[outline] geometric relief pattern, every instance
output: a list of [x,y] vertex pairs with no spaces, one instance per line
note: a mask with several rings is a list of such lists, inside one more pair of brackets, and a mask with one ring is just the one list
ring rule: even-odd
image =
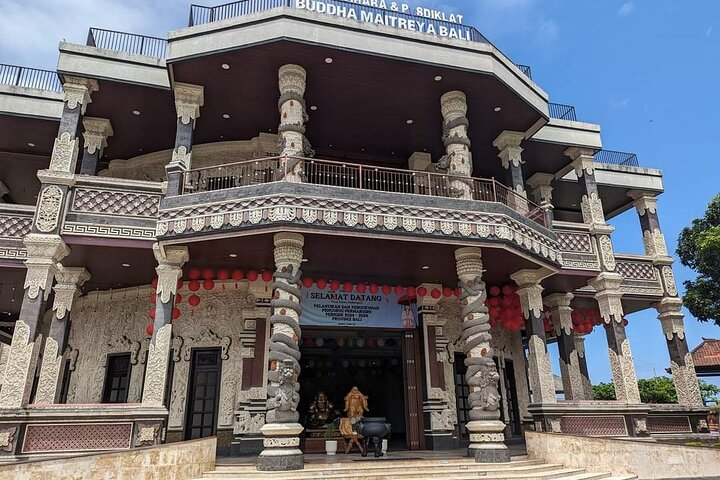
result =
[[85,235],[98,237],[121,238],[139,239],[148,240],[155,239],[155,229],[151,228],[133,227],[127,227],[115,225],[107,225],[66,222],[63,226],[62,233],[72,235]]
[[0,215],[0,237],[19,237],[21,238],[30,233],[32,222],[32,216],[2,215]]
[[689,417],[685,416],[656,416],[652,415],[647,417],[648,430],[649,428],[650,433],[657,434],[668,433],[666,434],[675,433],[692,433]]
[[22,450],[25,453],[111,450],[126,449],[130,448],[132,428],[132,423],[108,423],[110,424],[28,425]]
[[617,264],[617,273],[621,274],[624,278],[648,280],[656,280],[655,269],[653,265],[650,261],[646,262],[639,262],[619,261]]
[[566,252],[573,252],[592,253],[591,238],[589,234],[581,233],[557,232],[560,245],[561,251]]
[[622,416],[565,416],[561,418],[561,431],[565,434],[587,436],[627,436],[628,434],[624,417]]
[[121,191],[104,190],[83,188],[76,188],[75,190],[72,208],[72,212],[83,212],[116,215],[136,216],[152,218],[156,218],[158,213],[160,199],[160,195],[154,195]]

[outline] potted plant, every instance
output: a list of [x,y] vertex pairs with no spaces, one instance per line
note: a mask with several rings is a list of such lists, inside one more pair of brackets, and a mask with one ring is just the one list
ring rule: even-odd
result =
[[338,446],[337,438],[339,433],[334,423],[326,425],[324,432],[326,455],[336,455]]

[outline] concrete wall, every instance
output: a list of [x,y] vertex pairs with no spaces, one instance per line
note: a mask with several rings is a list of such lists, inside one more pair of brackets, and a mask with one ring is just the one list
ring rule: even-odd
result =
[[0,478],[19,480],[72,480],[141,479],[185,480],[200,477],[203,472],[213,470],[215,465],[216,438],[209,438],[200,440],[170,444],[149,448],[120,452],[27,462],[8,465],[0,465]]
[[584,468],[590,471],[610,471],[614,474],[635,474],[640,479],[677,479],[720,478],[720,449],[707,447],[690,447],[679,445],[662,444],[648,441],[626,440],[600,438],[578,437],[558,434],[526,432],[527,451],[530,458],[538,458],[547,462],[560,463],[566,466]]

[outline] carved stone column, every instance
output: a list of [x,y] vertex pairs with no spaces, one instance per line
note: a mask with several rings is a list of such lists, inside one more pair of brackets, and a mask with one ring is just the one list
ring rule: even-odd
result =
[[173,86],[174,91],[177,120],[175,144],[171,161],[166,167],[168,185],[167,190],[167,196],[177,196],[183,192],[183,179],[185,172],[192,168],[192,155],[193,135],[196,121],[200,116],[200,110],[204,103],[204,88],[200,86],[176,82]]
[[625,328],[622,322],[623,318],[622,295],[620,291],[620,286],[622,282],[622,276],[618,274],[602,272],[598,277],[589,281],[589,285],[594,288],[596,292],[595,297],[598,303],[601,316],[604,321],[609,350],[610,363],[615,387],[617,401],[624,403],[635,404],[641,403],[635,368],[629,341],[626,336]]
[[520,146],[525,137],[523,132],[504,131],[494,140],[493,144],[500,152],[498,155],[502,162],[502,166],[506,171],[508,186],[518,195],[508,198],[508,205],[518,210],[527,212],[528,206],[526,201],[527,195],[525,188],[525,181],[522,169],[523,160],[521,155],[524,148]]
[[301,313],[300,268],[303,256],[304,236],[294,233],[279,233],[274,236],[276,273],[274,274],[270,339],[269,348],[268,396],[266,422],[261,431],[264,436],[264,449],[257,460],[257,469],[263,471],[276,471],[299,470],[304,469],[304,457],[299,447],[299,435],[304,429],[299,423],[299,414],[297,407],[299,400],[300,351],[298,343],[301,337],[299,322]]
[[441,110],[444,120],[442,137],[446,151],[446,155],[440,163],[449,165],[448,172],[451,177],[455,177],[450,182],[450,196],[465,199],[473,199],[473,181],[462,177],[472,177],[473,166],[470,140],[468,136],[469,121],[466,115],[468,110],[466,95],[460,91],[451,91],[441,96]]
[[75,299],[78,295],[82,286],[90,277],[89,273],[83,268],[62,267],[58,264],[59,270],[55,275],[56,283],[54,288],[55,294],[53,306],[53,315],[48,337],[46,338],[36,393],[34,401],[35,404],[53,404],[59,402],[64,373],[63,362],[63,353],[65,349],[70,313]]
[[86,175],[95,175],[97,172],[97,165],[102,156],[104,148],[107,147],[107,139],[114,134],[110,120],[102,118],[85,117],[82,122],[84,127],[83,138],[84,138],[83,151],[80,173]]
[[488,310],[484,303],[487,297],[486,286],[482,279],[483,268],[482,253],[479,248],[467,247],[456,249],[455,254],[457,272],[460,282],[463,324],[462,340],[465,346],[467,372],[466,376],[470,391],[468,399],[472,410],[468,413],[470,420],[466,426],[470,434],[470,444],[468,448],[468,456],[474,457],[477,462],[482,463],[509,462],[510,458],[509,451],[504,443],[504,434],[505,424],[500,420],[500,398],[498,390],[499,375],[493,357]]
[[16,322],[0,394],[0,408],[23,408],[28,404],[35,373],[42,336],[38,334],[39,325],[45,310],[45,305],[48,298],[54,277],[57,271],[57,263],[69,254],[69,249],[58,235],[41,235],[32,233],[23,238],[28,254],[28,258],[25,263],[27,270],[24,286],[24,294],[19,317]]
[[691,353],[688,348],[684,327],[684,316],[681,310],[682,306],[682,300],[678,298],[665,298],[653,306],[658,310],[660,323],[667,342],[670,359],[671,371],[677,394],[678,404],[690,406],[704,406],[699,386]]
[[585,339],[583,335],[575,334],[575,350],[576,350],[579,363],[579,367],[582,378],[583,397],[588,400],[592,400],[593,398],[592,384],[590,380],[585,347]]
[[542,289],[540,282],[548,276],[548,272],[543,269],[536,270],[522,270],[510,276],[518,284],[518,292],[525,321],[528,338],[528,371],[533,400],[535,404],[556,402],[554,379],[547,347],[544,325]]
[[573,331],[571,302],[574,297],[570,292],[565,294],[554,294],[545,298],[545,303],[550,309],[555,330],[557,336],[560,360],[560,368],[566,400],[586,400],[585,391],[578,353],[575,346],[575,335]]
[[541,173],[540,172],[535,174],[527,180],[527,184],[531,187],[530,195],[531,199],[542,207],[546,213],[546,226],[551,227],[554,220],[554,211],[552,194],[553,190],[552,183],[556,177],[553,174]]
[[178,281],[182,274],[182,267],[189,259],[189,252],[187,247],[175,246],[163,246],[156,243],[153,247],[153,253],[158,264],[156,271],[158,276],[157,297],[152,337],[148,350],[146,373],[142,397],[142,405],[152,407],[164,407],[165,393],[169,364],[169,356],[172,339],[172,316]]
[[311,157],[315,155],[305,135],[306,131],[305,125],[309,119],[306,108],[306,103],[304,98],[307,76],[305,69],[297,65],[289,64],[281,67],[278,72],[280,97],[278,104],[281,118],[278,130],[278,153],[281,157],[279,176],[285,181],[299,183],[303,181],[304,175],[302,162],[297,158],[286,158],[290,157]]

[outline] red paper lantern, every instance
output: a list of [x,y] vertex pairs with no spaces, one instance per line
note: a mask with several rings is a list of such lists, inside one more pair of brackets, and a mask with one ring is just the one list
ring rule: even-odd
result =
[[175,307],[176,308],[173,308],[172,316],[172,320],[176,320],[177,319],[181,316],[181,312],[179,308]]
[[181,294],[176,294],[175,297],[175,304],[177,304],[181,303],[182,299],[183,298]]
[[228,271],[223,269],[218,271],[217,276],[218,280],[224,281],[229,279],[230,277],[230,275]]
[[500,307],[501,303],[501,299],[498,297],[492,297],[488,299],[488,305],[491,307]]
[[405,288],[399,285],[395,287],[394,292],[396,295],[396,296],[400,297],[404,295],[405,291]]
[[321,278],[316,281],[316,285],[318,289],[325,289],[327,285],[327,283],[326,279],[322,278]]
[[149,317],[154,320],[156,315],[156,310],[155,308],[151,308],[149,311]]
[[426,296],[427,294],[427,288],[423,286],[419,287],[418,286],[416,293],[417,291],[417,296],[422,297]]
[[337,280],[332,280],[330,283],[330,289],[334,292],[340,289],[340,282]]
[[370,284],[369,289],[370,293],[373,294],[373,295],[378,293],[379,289],[378,285],[374,284],[376,283],[371,283],[373,284]]
[[188,272],[188,278],[192,280],[196,280],[200,279],[201,275],[201,273],[200,269],[196,268],[191,268]]
[[451,297],[453,294],[453,290],[449,287],[445,287],[443,290],[443,296],[445,296],[447,298]]
[[381,289],[382,293],[385,295],[390,295],[391,291],[392,291],[390,286],[388,285],[383,285]]
[[510,308],[513,307],[513,302],[514,304],[512,297],[506,296],[504,297],[502,297],[501,302],[502,307],[506,308]]
[[501,291],[499,287],[495,286],[494,286],[489,289],[489,292],[492,297],[497,297],[500,295]]
[[416,295],[416,288],[411,286],[407,288],[407,295],[410,297],[415,297]]
[[177,290],[182,289],[184,283],[183,279],[178,279],[177,284]]
[[205,279],[203,282],[203,287],[204,289],[209,291],[214,289],[215,288],[215,284],[213,280],[211,279]]
[[273,277],[273,276],[272,272],[266,270],[262,272],[262,276],[261,277],[263,281],[268,282],[272,281]]
[[352,292],[353,288],[353,284],[351,282],[347,281],[343,283],[343,290],[347,293],[348,293]]
[[233,270],[231,277],[234,281],[241,281],[244,277],[244,275],[242,271],[240,270]]
[[192,307],[196,307],[200,304],[201,298],[197,295],[194,294],[189,297],[188,302]]
[[360,283],[356,285],[356,291],[361,294],[362,294],[366,291],[367,287],[368,286],[364,283]]
[[502,291],[503,295],[508,296],[512,295],[516,293],[516,289],[517,288],[512,285],[508,284],[502,287]]
[[247,279],[252,282],[254,282],[258,279],[258,275],[257,271],[251,270],[247,272]]
[[458,287],[453,290],[453,294],[457,297],[460,297],[462,293],[462,289]]
[[151,281],[151,286],[153,289],[157,289],[158,283],[158,279],[156,278]]
[[302,285],[306,288],[311,288],[313,284],[313,280],[310,278],[307,277],[302,279]]
[[154,325],[155,324],[151,323],[146,327],[146,333],[150,336],[154,335],[153,334],[154,329]]
[[206,268],[202,270],[202,278],[206,280],[213,279],[214,277],[214,271],[210,268]]
[[157,295],[154,291],[150,296],[150,300],[152,304],[156,304],[157,300]]
[[435,288],[431,291],[431,294],[432,298],[437,299],[438,299],[442,296],[442,292],[439,289]]
[[197,280],[192,280],[189,282],[188,289],[192,292],[197,292],[200,288],[200,282]]

